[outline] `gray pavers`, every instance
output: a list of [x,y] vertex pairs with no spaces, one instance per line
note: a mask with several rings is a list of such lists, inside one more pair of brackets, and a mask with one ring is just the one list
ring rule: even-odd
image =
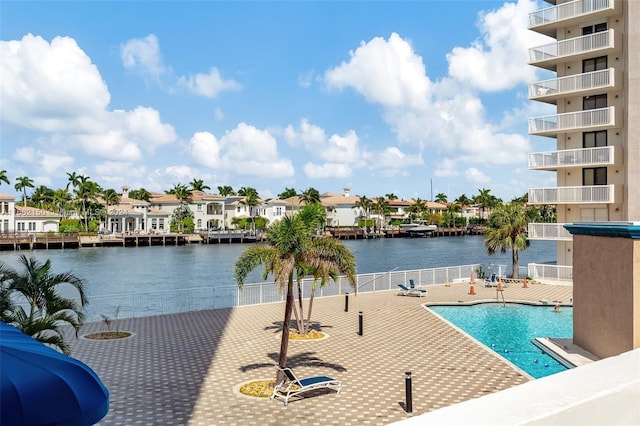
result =
[[[282,320],[284,304],[280,303],[159,316],[117,321],[117,328],[135,333],[133,337],[117,341],[92,341],[80,339],[72,341],[72,354],[93,368],[109,388],[111,399],[110,412],[100,424],[109,425],[241,425],[285,424],[325,425],[386,424],[527,382],[530,378],[494,353],[471,339],[423,307],[425,303],[495,300],[496,290],[475,286],[476,296],[469,295],[469,284],[457,284],[429,287],[427,298],[397,296],[395,291],[350,295],[350,312],[344,312],[344,296],[315,300],[312,318],[329,337],[319,341],[290,341],[287,364],[300,376],[325,374],[342,381],[342,393],[318,392],[284,406],[281,402],[242,396],[236,391],[241,383],[275,376],[274,364],[279,350],[278,328]],[[526,289],[511,287],[504,290],[506,300],[537,301],[541,300],[569,302],[572,287],[535,284]],[[405,393],[405,371],[412,371],[413,393],[413,414],[406,414],[403,408]],[[102,322],[83,326],[82,334],[104,330]],[[358,311],[363,311],[363,336],[358,335]]]

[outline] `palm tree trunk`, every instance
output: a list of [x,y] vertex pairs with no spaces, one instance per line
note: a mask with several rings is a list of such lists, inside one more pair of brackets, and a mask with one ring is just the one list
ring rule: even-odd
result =
[[303,304],[302,291],[301,280],[297,280],[298,296],[298,301],[300,317],[296,316],[297,321],[298,325],[298,333],[300,334],[304,334],[304,322],[303,324],[304,312]]
[[[294,304],[293,289],[293,275],[290,275],[287,290],[283,328],[279,358],[278,363],[281,367],[285,367],[287,355],[289,339],[290,324],[292,309]],[[282,371],[278,370],[275,382],[279,383],[283,380],[283,375]]]
[[512,246],[512,260],[513,278],[517,279],[519,277],[518,262],[519,264],[518,257],[518,250],[514,243]]
[[313,303],[314,298],[315,294],[315,287],[311,292],[309,303],[309,307],[304,331],[304,334],[307,334],[310,330],[310,321]]

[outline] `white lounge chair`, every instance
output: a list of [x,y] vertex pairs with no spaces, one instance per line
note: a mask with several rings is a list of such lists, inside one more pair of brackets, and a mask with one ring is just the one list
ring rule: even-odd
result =
[[398,284],[399,289],[398,295],[407,296],[415,296],[419,297],[426,296],[427,294],[427,290],[418,288],[409,288],[402,284]]
[[325,389],[335,390],[339,395],[341,386],[341,382],[332,378],[325,376],[316,376],[299,379],[290,368],[280,366],[276,364],[276,368],[284,373],[284,377],[282,381],[275,385],[273,393],[270,398],[283,400],[287,406],[289,399],[306,392],[318,389]]

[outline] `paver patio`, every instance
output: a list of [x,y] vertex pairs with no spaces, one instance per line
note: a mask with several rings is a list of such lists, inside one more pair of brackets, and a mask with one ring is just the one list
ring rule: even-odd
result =
[[[282,320],[284,304],[280,303],[121,320],[111,327],[133,332],[135,336],[123,340],[99,341],[80,339],[72,341],[72,355],[88,364],[97,372],[110,391],[110,411],[100,424],[107,425],[262,425],[266,424],[309,425],[383,425],[459,402],[508,388],[532,380],[527,375],[424,308],[425,303],[436,302],[456,303],[483,300],[496,300],[496,290],[475,285],[476,296],[469,295],[469,283],[457,283],[450,286],[429,286],[427,297],[397,296],[395,290],[349,296],[349,311],[345,312],[344,296],[315,299],[312,319],[329,338],[317,341],[290,341],[287,364],[300,376],[327,375],[342,381],[342,393],[318,392],[284,406],[282,402],[243,396],[236,390],[242,382],[273,377],[280,344],[278,332]],[[542,299],[567,303],[572,296],[572,287],[536,284],[528,288],[512,287],[504,289],[505,300],[537,302]],[[408,415],[404,410],[405,371],[412,371],[413,413]],[[91,323],[83,327],[82,334],[105,330],[103,323]],[[363,336],[359,335],[358,315],[363,311]]]

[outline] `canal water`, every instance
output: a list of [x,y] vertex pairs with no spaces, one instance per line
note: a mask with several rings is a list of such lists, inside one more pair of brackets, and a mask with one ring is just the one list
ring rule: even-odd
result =
[[[0,261],[14,267],[18,266],[17,258],[22,254],[33,256],[42,261],[51,260],[53,273],[70,271],[86,280],[89,300],[103,299],[115,295],[149,293],[168,291],[180,296],[182,290],[236,286],[233,274],[234,263],[251,244],[220,244],[202,245],[196,244],[183,246],[119,247],[87,248],[60,250],[39,250],[16,252],[0,252]],[[499,264],[507,266],[507,274],[511,273],[511,252],[487,256],[482,236],[436,237],[435,238],[347,240],[342,242],[355,254],[358,274],[399,270],[410,270],[473,264]],[[551,241],[532,241],[529,248],[519,253],[520,265],[554,262],[556,258],[556,244]],[[262,268],[258,268],[247,278],[246,283],[262,282]],[[86,310],[91,313],[91,304]]]

